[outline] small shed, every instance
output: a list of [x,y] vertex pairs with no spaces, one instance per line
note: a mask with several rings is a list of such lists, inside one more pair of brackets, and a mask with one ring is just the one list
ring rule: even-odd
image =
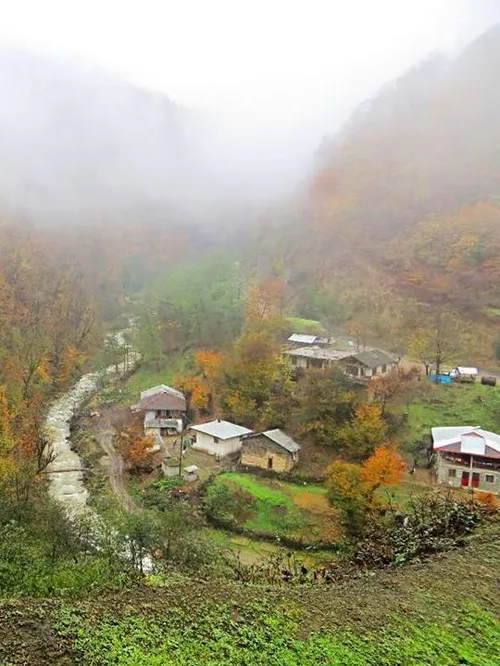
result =
[[258,433],[254,433],[244,436],[242,440],[243,445],[240,462],[244,466],[257,467],[278,472],[288,472],[298,461],[298,457],[300,446],[290,437],[280,429],[274,429]]
[[450,372],[450,376],[456,381],[461,382],[467,382],[474,383],[479,373],[478,369],[474,367],[457,366]]
[[183,471],[183,475],[186,481],[188,482],[192,482],[196,481],[199,477],[199,469],[197,465],[191,465],[186,467],[185,467]]

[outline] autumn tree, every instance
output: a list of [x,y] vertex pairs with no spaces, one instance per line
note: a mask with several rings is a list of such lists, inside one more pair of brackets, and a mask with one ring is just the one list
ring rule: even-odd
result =
[[361,464],[360,478],[372,495],[381,485],[388,486],[396,485],[400,482],[405,469],[405,465],[403,460],[397,451],[394,445],[387,443],[377,447],[372,455]]
[[194,369],[190,372],[184,372],[177,374],[174,380],[174,384],[180,388],[186,395],[188,399],[189,406],[202,411],[215,415],[217,403],[216,399],[223,358],[222,354],[218,352],[205,350],[200,350],[194,354]]
[[375,403],[367,403],[358,406],[350,420],[343,425],[338,431],[337,436],[337,440],[342,451],[352,460],[362,460],[368,455],[385,440],[388,427],[382,415],[382,405]]
[[278,277],[270,277],[260,281],[255,281],[249,284],[247,292],[245,319],[245,329],[256,333],[263,332],[279,337],[281,332],[284,327],[283,316],[283,311],[285,300],[285,288],[283,280]]
[[125,461],[127,468],[133,473],[138,473],[142,471],[150,471],[152,462],[152,455],[151,450],[154,445],[154,441],[152,437],[144,435],[141,428],[133,426],[122,431],[118,439],[118,447]]
[[353,536],[360,533],[364,525],[368,500],[364,485],[361,478],[361,469],[359,465],[338,459],[327,467],[327,496],[331,505],[342,510],[342,522],[349,535]]
[[295,403],[292,409],[292,421],[294,428],[303,436],[308,436],[316,443],[323,446],[338,447],[338,434],[343,425],[349,421],[354,414],[357,395],[352,381],[339,369],[318,370],[309,371],[299,379],[295,393]]
[[362,531],[371,512],[377,508],[378,504],[375,494],[378,488],[398,484],[401,480],[405,467],[403,460],[393,445],[386,443],[376,448],[373,454],[360,465],[342,460],[334,461],[327,469],[327,488],[328,498],[331,504],[341,509],[343,513],[343,522],[349,536],[359,536]]
[[271,336],[266,332],[247,332],[236,343],[233,350],[224,356],[217,382],[217,394],[222,413],[227,418],[251,427],[279,427],[285,425],[286,415],[282,408],[291,392],[290,372]]
[[460,350],[466,325],[463,319],[459,317],[457,313],[447,310],[445,306],[426,307],[422,311],[422,326],[411,333],[408,340],[410,353],[425,365],[427,375],[431,364],[435,366],[436,374],[440,374],[443,365],[454,360]]

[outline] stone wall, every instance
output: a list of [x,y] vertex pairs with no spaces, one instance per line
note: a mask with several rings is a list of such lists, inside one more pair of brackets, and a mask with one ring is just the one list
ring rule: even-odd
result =
[[264,436],[244,438],[240,463],[246,466],[259,467],[263,469],[271,469],[277,472],[287,472],[294,466],[295,462],[292,454],[291,454]]

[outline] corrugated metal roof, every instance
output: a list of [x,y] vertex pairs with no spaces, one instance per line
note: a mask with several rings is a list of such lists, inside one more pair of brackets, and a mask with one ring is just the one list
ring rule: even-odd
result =
[[280,429],[274,429],[263,432],[262,434],[277,444],[291,453],[294,453],[300,450],[300,445]]
[[252,430],[242,426],[221,420],[216,420],[208,423],[191,426],[190,429],[224,440],[252,433]]
[[351,352],[344,351],[328,348],[323,348],[315,346],[305,347],[285,352],[286,355],[299,357],[314,358],[335,361],[352,356]]
[[390,365],[395,363],[396,359],[380,349],[374,348],[350,355],[364,365],[372,369],[376,368],[383,365]]
[[458,366],[452,370],[452,376],[458,372],[458,374],[463,375],[469,375],[474,376],[478,375],[478,369],[474,367],[466,367]]
[[319,337],[314,335],[298,334],[292,334],[288,339],[289,342],[293,342],[303,344],[313,344],[317,343],[320,339]]
[[141,392],[141,400],[151,396],[159,394],[166,393],[179,397],[184,398],[183,393],[173,388],[163,384],[156,386]]
[[433,441],[433,446],[434,450],[443,449],[455,445],[459,445],[459,452],[475,455],[489,455],[486,447],[499,454],[500,454],[500,435],[482,429],[478,426],[458,426],[456,427],[435,427],[431,429]]

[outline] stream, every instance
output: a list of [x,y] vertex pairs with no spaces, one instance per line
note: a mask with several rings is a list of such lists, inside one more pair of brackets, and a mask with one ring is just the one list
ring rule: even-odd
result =
[[[47,415],[44,427],[44,433],[47,440],[47,449],[51,451],[54,458],[48,466],[46,471],[49,482],[49,494],[56,500],[64,504],[71,512],[82,510],[87,505],[88,492],[83,483],[83,464],[76,452],[71,449],[70,431],[72,419],[76,416],[88,398],[100,390],[102,375],[96,372],[86,374],[69,390],[52,404]],[[139,353],[130,349],[126,361],[108,367],[104,372],[113,382],[135,367],[139,359]],[[115,334],[115,337],[123,347],[127,344],[124,337],[124,330]]]

